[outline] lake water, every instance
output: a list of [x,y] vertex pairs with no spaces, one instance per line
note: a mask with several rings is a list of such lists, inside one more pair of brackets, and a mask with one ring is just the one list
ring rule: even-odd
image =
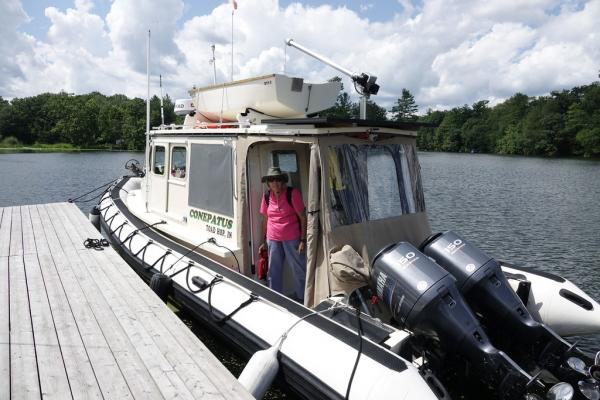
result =
[[[420,153],[427,211],[434,231],[452,230],[474,243],[493,257],[520,265],[554,272],[574,282],[596,299],[600,299],[600,161],[511,157],[474,154]],[[22,153],[0,154],[0,206],[66,201],[127,172],[123,167],[129,158],[143,159],[143,153],[122,153],[90,152],[86,153]],[[194,327],[198,334],[226,363],[235,373],[239,373],[240,365],[227,350],[210,341],[202,331]],[[581,339],[580,345],[589,350],[600,349],[600,335]],[[86,213],[92,203],[79,205]],[[272,397],[286,397],[282,393]]]

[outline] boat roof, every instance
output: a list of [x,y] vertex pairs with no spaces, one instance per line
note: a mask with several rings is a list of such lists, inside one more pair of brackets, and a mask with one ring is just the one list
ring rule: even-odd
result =
[[434,127],[431,123],[400,121],[370,120],[326,117],[315,117],[311,118],[271,119],[262,120],[262,124],[250,125],[227,122],[221,123],[209,123],[206,127],[198,128],[192,128],[175,125],[156,127],[149,133],[153,136],[228,136],[257,134],[262,135],[268,134],[275,135],[325,135],[361,132],[366,130],[383,131],[387,133],[408,136],[416,136],[416,131],[422,127]]

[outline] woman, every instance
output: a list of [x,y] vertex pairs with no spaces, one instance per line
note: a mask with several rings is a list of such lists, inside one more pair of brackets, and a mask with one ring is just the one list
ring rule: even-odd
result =
[[268,248],[269,264],[267,279],[269,287],[276,291],[281,293],[283,289],[283,268],[285,259],[292,268],[295,295],[299,301],[303,303],[306,274],[306,259],[305,255],[306,239],[306,219],[305,208],[300,191],[295,188],[287,188],[287,176],[277,167],[271,167],[266,175],[262,177],[262,181],[267,183],[268,189],[262,197],[260,211],[263,216],[263,232],[265,232],[265,242],[260,246],[259,251],[264,250],[265,246]]

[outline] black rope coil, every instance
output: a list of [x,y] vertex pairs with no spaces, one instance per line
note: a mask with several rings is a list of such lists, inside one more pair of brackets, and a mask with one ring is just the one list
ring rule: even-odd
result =
[[109,244],[108,240],[103,238],[101,239],[87,238],[83,243],[84,247],[88,249],[92,249],[100,251],[104,250],[104,247],[108,247],[110,245]]

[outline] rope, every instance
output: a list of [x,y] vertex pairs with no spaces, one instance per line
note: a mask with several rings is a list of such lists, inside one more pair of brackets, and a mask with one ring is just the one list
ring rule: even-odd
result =
[[348,306],[338,303],[336,303],[324,310],[312,312],[300,318],[295,322],[280,336],[279,340],[278,351],[281,350],[283,343],[287,338],[290,331],[301,322],[305,320],[310,317],[318,315],[334,310],[345,308]]
[[259,299],[258,295],[252,292],[247,300],[241,303],[237,308],[227,315],[221,318],[214,317],[211,299],[212,301],[212,290],[215,284],[223,281],[223,276],[217,275],[211,282],[208,287],[209,288],[208,301],[209,309],[209,313],[213,320],[219,325],[223,324],[233,317],[233,315],[253,302]]
[[[128,220],[125,220],[123,223],[113,230],[111,229],[109,232],[110,236],[111,235],[115,234],[117,237],[120,235],[120,232],[124,226],[128,224]],[[117,232],[117,231],[119,231],[118,235]]]
[[151,265],[147,268],[146,269],[148,270],[154,267],[159,261],[161,262],[160,269],[160,273],[163,273],[163,270],[164,262],[167,256],[172,253],[172,250],[171,249],[167,249],[163,255],[159,258]]
[[356,313],[358,324],[359,347],[357,356],[350,377],[347,388],[345,399],[348,400],[351,388],[357,367],[362,353],[363,339],[362,324],[360,316],[360,309],[356,307]]
[[143,230],[153,227],[157,225],[164,224],[167,222],[163,220],[160,221],[152,224],[145,224],[144,226],[133,231],[122,241],[120,242],[122,245],[133,238],[136,234]]
[[[91,190],[75,198],[69,198],[67,202],[71,203],[75,202],[83,197],[88,195],[98,190],[110,185],[116,181],[116,179],[111,180],[111,181]],[[85,201],[81,201],[81,202],[92,201],[90,200],[86,200]],[[106,192],[102,193],[103,194]]]
[[239,261],[235,254],[231,249],[226,246],[218,244],[214,238],[211,238],[207,241],[209,242],[217,246],[217,247],[224,248],[230,252],[233,256],[236,262],[238,274],[239,272],[241,275],[241,271]]
[[165,274],[172,268],[183,258],[191,253],[195,250],[202,245],[206,243],[216,243],[215,239],[213,238],[209,238],[209,239],[205,241],[198,244],[184,254],[180,257],[164,272]]
[[[145,263],[145,259],[146,249],[147,249],[149,245],[153,243],[153,239],[149,239],[148,243],[145,245],[133,255],[136,257],[141,253],[143,252],[142,257],[142,267]],[[147,267],[146,269],[148,269]]]
[[109,241],[103,238],[101,239],[87,238],[83,243],[84,247],[88,249],[92,249],[100,251],[102,251],[104,248],[109,246]]

